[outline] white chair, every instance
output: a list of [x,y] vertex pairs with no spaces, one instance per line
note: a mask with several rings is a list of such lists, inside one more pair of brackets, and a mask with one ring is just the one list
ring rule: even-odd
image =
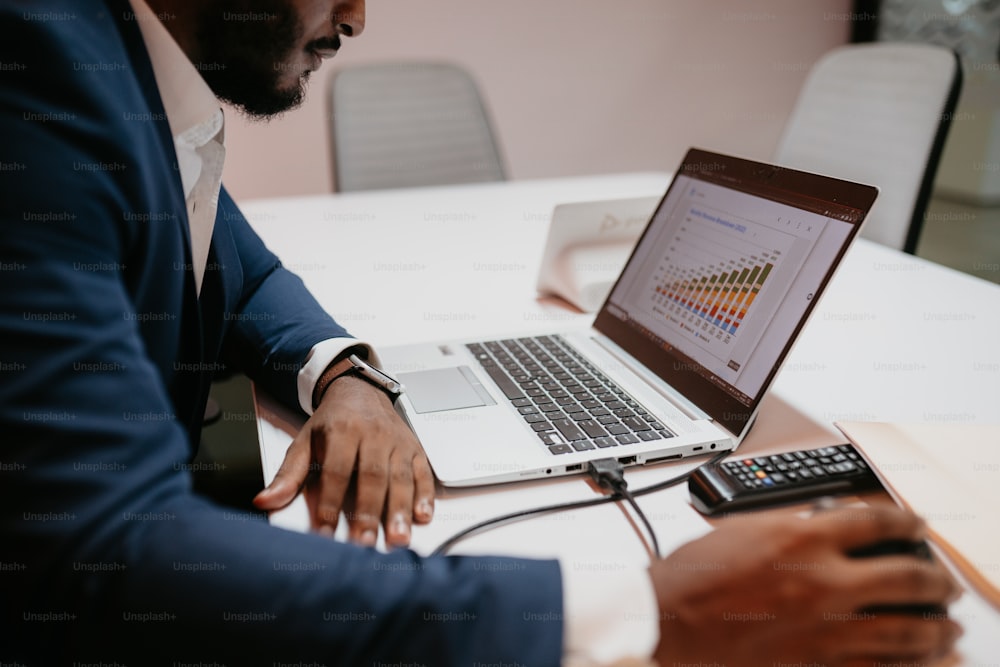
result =
[[504,180],[504,171],[489,119],[475,83],[464,70],[452,64],[419,62],[393,62],[383,64],[363,65],[342,69],[334,76],[332,91],[332,118],[335,190],[344,191],[482,182]]
[[800,92],[797,103],[785,127],[773,160],[781,165],[878,186],[881,192],[861,232],[866,238],[914,254],[939,160],[959,95],[962,78],[960,62],[952,50],[926,44],[879,42],[841,46],[825,54],[815,65]]

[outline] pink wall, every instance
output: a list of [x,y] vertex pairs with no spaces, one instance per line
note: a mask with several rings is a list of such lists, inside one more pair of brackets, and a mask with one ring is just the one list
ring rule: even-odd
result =
[[505,155],[509,176],[514,179],[636,170],[672,170],[687,147],[697,145],[754,158],[768,159],[809,67],[821,53],[848,39],[850,0],[507,0],[501,3],[484,0],[368,0],[368,25],[362,37],[347,40],[340,54],[312,77],[309,99],[302,108],[270,123],[250,123],[231,110],[227,116],[227,185],[237,199],[329,192],[332,188],[328,123],[329,76],[339,65],[408,57],[458,61],[472,72],[488,102]]

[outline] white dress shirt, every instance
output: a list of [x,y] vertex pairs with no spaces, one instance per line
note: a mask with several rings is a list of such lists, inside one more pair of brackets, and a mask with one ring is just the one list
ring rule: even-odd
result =
[[[148,52],[173,137],[189,217],[195,283],[200,294],[220,195],[225,154],[223,113],[215,96],[200,74],[144,0],[130,0]],[[603,574],[575,571],[563,563],[565,666],[572,667],[599,665],[646,665],[658,640],[658,609],[648,576],[643,568],[620,572],[612,579]],[[377,364],[377,357],[369,345],[352,338],[332,338],[319,343],[311,349],[297,378],[299,403],[306,414],[312,414],[312,395],[316,382],[330,363],[348,347],[362,345],[368,348],[371,361]]]

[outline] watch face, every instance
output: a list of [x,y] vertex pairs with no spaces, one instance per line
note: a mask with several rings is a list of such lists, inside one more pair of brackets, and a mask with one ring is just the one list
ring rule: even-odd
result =
[[350,359],[354,365],[354,370],[362,377],[389,393],[394,401],[403,390],[402,385],[392,377],[380,370],[370,365],[366,362],[355,355],[351,355]]

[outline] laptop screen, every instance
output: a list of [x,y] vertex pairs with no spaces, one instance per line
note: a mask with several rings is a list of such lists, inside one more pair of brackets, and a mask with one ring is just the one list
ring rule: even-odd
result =
[[741,434],[876,197],[876,188],[693,149],[687,155],[598,316],[595,326],[732,433]]

